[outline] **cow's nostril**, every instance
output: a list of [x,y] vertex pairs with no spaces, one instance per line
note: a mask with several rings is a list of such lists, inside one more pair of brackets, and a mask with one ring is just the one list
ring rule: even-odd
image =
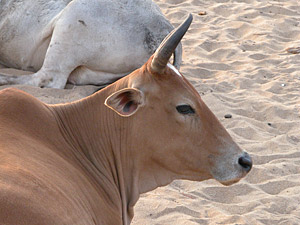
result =
[[239,158],[238,163],[247,171],[245,172],[249,172],[251,170],[252,166],[252,162],[251,157],[247,154]]

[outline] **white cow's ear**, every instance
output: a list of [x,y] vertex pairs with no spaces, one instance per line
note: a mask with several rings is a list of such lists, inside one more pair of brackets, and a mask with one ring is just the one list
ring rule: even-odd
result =
[[128,117],[136,113],[139,108],[144,105],[144,97],[143,93],[139,90],[134,88],[126,88],[121,90],[120,90],[112,94],[106,99],[104,104],[109,108],[113,110],[121,116],[126,117]]

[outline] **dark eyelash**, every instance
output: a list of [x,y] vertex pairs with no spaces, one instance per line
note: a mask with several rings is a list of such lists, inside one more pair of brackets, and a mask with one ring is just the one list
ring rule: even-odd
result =
[[176,107],[177,111],[182,114],[194,114],[195,112],[195,110],[189,105],[180,105]]

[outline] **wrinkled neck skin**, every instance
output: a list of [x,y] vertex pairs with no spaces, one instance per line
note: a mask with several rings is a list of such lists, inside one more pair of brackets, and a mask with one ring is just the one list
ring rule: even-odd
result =
[[[101,93],[97,93],[85,99],[70,104],[62,105],[56,105],[52,107],[60,127],[61,132],[70,147],[72,154],[76,156],[77,161],[96,184],[99,189],[107,195],[107,199],[114,205],[116,205],[118,211],[122,211],[122,219],[124,225],[130,224],[133,217],[133,208],[138,199],[140,194],[170,183],[173,180],[168,180],[157,177],[148,171],[143,174],[140,165],[143,163],[133,154],[134,150],[134,138],[131,138],[134,132],[132,128],[132,120],[129,118],[124,118],[118,115],[105,106],[104,102],[107,96],[117,89],[116,85],[103,89]],[[118,82],[118,86],[127,86],[126,82]]]

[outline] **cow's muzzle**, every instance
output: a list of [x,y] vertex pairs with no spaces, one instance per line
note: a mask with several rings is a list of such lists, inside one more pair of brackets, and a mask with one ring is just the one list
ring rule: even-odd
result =
[[251,170],[252,166],[252,160],[248,153],[245,152],[238,160],[239,165],[243,168],[244,171],[248,173]]

